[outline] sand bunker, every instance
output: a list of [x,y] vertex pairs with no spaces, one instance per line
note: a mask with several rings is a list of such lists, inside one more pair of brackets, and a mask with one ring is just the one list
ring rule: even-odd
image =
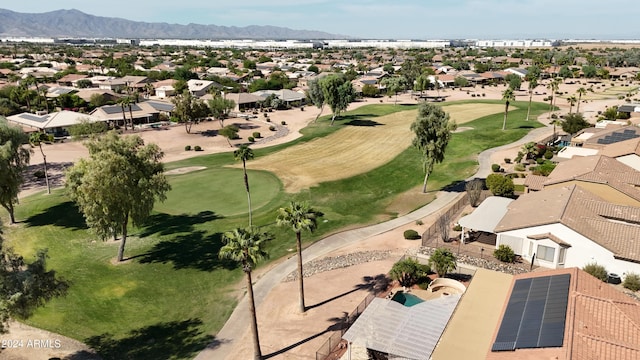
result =
[[203,166],[193,166],[191,167],[183,167],[170,170],[165,172],[165,175],[179,175],[188,173],[205,169],[207,168]]

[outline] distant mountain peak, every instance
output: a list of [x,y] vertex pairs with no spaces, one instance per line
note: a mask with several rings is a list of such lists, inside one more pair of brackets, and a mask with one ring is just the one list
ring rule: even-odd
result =
[[284,27],[254,25],[242,27],[193,24],[184,25],[178,24],[140,22],[118,18],[104,17],[88,14],[76,9],[63,9],[42,13],[20,13],[5,9],[0,9],[0,36],[37,37],[75,37],[98,38],[141,38],[145,39],[160,38],[191,39],[336,39],[348,38],[345,36],[310,30],[296,30]]

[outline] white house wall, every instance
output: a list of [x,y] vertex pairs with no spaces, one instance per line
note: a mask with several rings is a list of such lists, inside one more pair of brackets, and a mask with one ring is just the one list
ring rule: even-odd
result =
[[640,156],[639,156],[635,154],[630,154],[632,155],[628,155],[615,158],[621,162],[633,168],[638,171],[640,171]]
[[[497,234],[496,247],[502,244],[501,237],[505,235],[512,239],[512,237],[518,237],[522,239],[522,252],[521,256],[528,261],[532,261],[529,252],[529,245],[533,242],[534,246],[541,245],[550,246],[555,248],[555,255],[554,263],[550,263],[543,260],[536,259],[534,264],[542,267],[553,268],[566,267],[576,267],[581,268],[590,263],[594,262],[604,266],[608,272],[614,273],[622,275],[631,272],[640,274],[640,264],[621,260],[615,259],[612,252],[565,226],[557,223],[553,224],[540,226],[504,232]],[[558,260],[561,246],[550,240],[536,240],[528,239],[527,236],[550,233],[572,246],[566,249],[565,265],[558,265]]]

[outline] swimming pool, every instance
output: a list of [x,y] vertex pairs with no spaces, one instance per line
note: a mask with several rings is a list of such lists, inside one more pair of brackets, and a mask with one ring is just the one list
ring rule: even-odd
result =
[[398,291],[393,295],[392,300],[397,302],[405,306],[410,307],[419,303],[423,302],[424,300],[414,295],[402,292],[403,291]]

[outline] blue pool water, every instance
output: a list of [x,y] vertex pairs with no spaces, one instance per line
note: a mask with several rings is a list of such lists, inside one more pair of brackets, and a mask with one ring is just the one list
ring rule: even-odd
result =
[[392,300],[397,302],[405,306],[410,307],[419,303],[423,302],[424,300],[414,295],[405,293],[403,292],[396,292],[392,298]]

